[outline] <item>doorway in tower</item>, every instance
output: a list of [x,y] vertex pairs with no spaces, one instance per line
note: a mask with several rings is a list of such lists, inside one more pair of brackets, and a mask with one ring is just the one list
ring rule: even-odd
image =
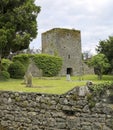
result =
[[71,68],[67,68],[67,72],[66,73],[70,75],[73,75],[73,69]]

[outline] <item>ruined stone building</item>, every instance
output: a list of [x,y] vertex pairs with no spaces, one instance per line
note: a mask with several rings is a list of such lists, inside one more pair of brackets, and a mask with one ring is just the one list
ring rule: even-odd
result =
[[70,29],[56,28],[55,28],[43,33],[42,34],[42,53],[48,53],[46,54],[56,55],[62,57],[63,61],[63,65],[61,71],[60,70],[60,75],[64,75],[68,74],[73,75],[80,75],[82,72],[82,67],[81,44],[81,34],[79,30]]

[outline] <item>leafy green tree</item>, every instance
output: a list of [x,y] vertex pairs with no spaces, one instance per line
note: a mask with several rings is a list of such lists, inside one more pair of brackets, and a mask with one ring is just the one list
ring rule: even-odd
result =
[[[36,19],[38,14],[40,11],[40,7],[35,5],[35,0],[0,0],[0,62],[1,64],[1,59],[2,57],[6,57],[11,52],[13,53],[18,51],[21,50],[28,48],[31,41],[36,37],[37,33],[37,23]],[[1,65],[0,63],[0,67],[1,69]]]
[[99,79],[102,79],[102,76],[106,68],[107,70],[110,66],[109,62],[108,61],[108,60],[104,54],[98,54],[94,56],[88,61],[88,63],[91,67],[92,65],[96,70],[96,74],[97,74]]
[[99,44],[96,49],[97,52],[100,53],[104,54],[107,58],[111,66],[110,70],[112,73],[113,67],[113,36],[109,36],[109,38],[105,40],[99,42]]

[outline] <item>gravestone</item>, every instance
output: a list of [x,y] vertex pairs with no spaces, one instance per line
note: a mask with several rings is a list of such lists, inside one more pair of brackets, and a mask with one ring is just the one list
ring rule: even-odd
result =
[[67,74],[66,76],[66,80],[69,81],[71,80],[70,74]]
[[33,86],[32,83],[32,74],[30,70],[30,65],[29,65],[27,70],[24,76],[24,82],[26,85],[26,87],[32,87]]
[[25,80],[26,83],[26,87],[32,87],[32,76],[31,72],[26,72],[25,77],[26,82]]

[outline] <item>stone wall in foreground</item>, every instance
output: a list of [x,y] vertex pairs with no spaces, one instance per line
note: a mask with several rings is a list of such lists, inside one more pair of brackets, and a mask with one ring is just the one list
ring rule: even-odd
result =
[[113,130],[113,109],[108,105],[110,104],[105,104],[101,102],[96,102],[94,105],[94,102],[90,100],[90,95],[91,94],[80,91],[81,88],[74,88],[74,89],[65,94],[61,95],[56,95],[44,94],[34,93],[14,92],[0,91],[0,128],[6,130]]

